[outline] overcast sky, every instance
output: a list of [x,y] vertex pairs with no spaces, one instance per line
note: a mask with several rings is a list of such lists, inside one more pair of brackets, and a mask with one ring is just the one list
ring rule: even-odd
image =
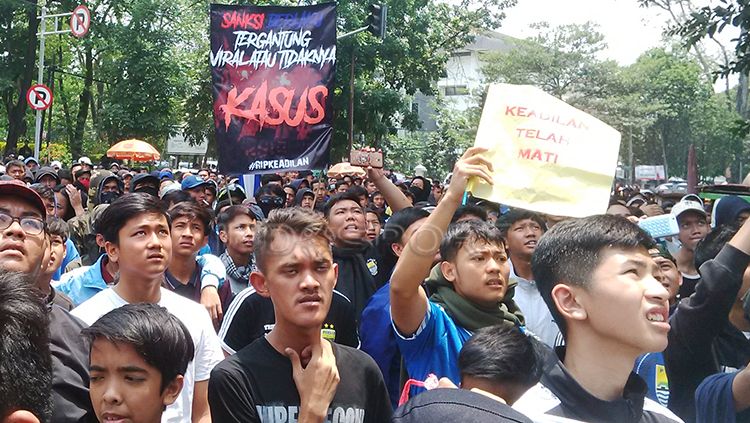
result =
[[[604,34],[608,47],[603,53],[603,58],[613,59],[622,65],[632,64],[638,56],[650,48],[662,45],[662,34],[667,18],[666,13],[657,8],[640,8],[636,0],[518,0],[518,4],[514,7],[506,10],[506,18],[498,32],[519,38],[534,36],[535,32],[528,25],[541,21],[547,21],[553,26],[575,23],[581,24],[590,21],[598,24],[600,32]],[[719,36],[731,50],[732,27]],[[717,0],[698,0],[697,4],[717,3]],[[718,83],[716,88],[723,87],[723,83]],[[709,42],[708,48],[713,48]],[[714,54],[719,49],[713,49]]]
[[652,47],[659,45],[662,39],[662,27],[665,21],[658,9],[652,8],[640,8],[635,0],[518,0],[518,5],[506,11],[507,16],[499,32],[519,38],[525,38],[536,34],[529,28],[530,24],[541,21],[547,21],[554,26],[575,23],[581,24],[591,20],[600,26],[600,31],[605,35],[608,46],[605,56],[616,60],[624,66],[633,63],[640,54]]

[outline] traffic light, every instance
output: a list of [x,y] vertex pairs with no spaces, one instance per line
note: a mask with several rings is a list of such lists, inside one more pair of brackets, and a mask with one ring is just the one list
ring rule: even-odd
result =
[[381,39],[385,39],[387,14],[387,5],[381,4],[373,4],[369,6],[370,13],[367,19],[368,27],[368,31]]

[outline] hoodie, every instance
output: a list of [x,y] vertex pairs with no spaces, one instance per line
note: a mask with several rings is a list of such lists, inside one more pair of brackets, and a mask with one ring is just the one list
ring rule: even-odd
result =
[[300,189],[300,187],[303,182],[306,182],[306,179],[302,178],[298,179],[296,179],[289,183],[289,184],[297,193]]
[[713,210],[713,217],[714,227],[718,227],[725,224],[733,224],[737,222],[737,218],[741,213],[746,211],[750,212],[750,203],[738,196],[734,195],[729,195],[724,197],[723,197],[717,201]]
[[[95,205],[106,204],[110,203],[123,194],[124,190],[124,184],[122,180],[115,174],[109,174],[98,181],[95,197],[94,201]],[[118,187],[118,193],[107,193],[103,197],[102,191],[105,184],[112,180],[116,180]]]
[[311,190],[307,188],[302,188],[297,191],[293,205],[296,206],[300,206],[303,199],[305,195],[311,196],[314,201],[315,195],[312,190]]

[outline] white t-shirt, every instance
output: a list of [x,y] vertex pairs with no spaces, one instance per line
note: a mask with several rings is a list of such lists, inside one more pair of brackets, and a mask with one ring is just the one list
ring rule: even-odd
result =
[[551,314],[547,306],[533,281],[529,281],[521,277],[516,274],[511,263],[510,276],[510,280],[515,280],[517,284],[513,298],[516,303],[523,314],[525,319],[525,326],[543,342],[553,349],[556,345],[557,339],[560,335],[560,331]]
[[[179,423],[191,421],[192,402],[195,382],[208,380],[212,369],[224,358],[219,339],[213,328],[208,312],[203,306],[161,287],[161,298],[158,304],[174,315],[186,326],[192,337],[195,350],[194,360],[189,363],[184,379],[183,389],[175,402],[166,409],[162,416],[162,423]],[[81,319],[89,326],[105,314],[128,303],[111,288],[100,292],[73,310],[71,314]]]

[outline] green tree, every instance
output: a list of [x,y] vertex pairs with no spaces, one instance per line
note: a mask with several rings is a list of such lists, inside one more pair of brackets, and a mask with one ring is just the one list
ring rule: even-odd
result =
[[603,39],[591,23],[583,25],[570,25],[552,28],[545,24],[537,25],[542,31],[537,37],[517,42],[509,52],[489,54],[483,70],[488,81],[535,85],[596,117],[622,132],[620,158],[629,165],[644,164],[665,164],[670,175],[685,175],[688,145],[695,144],[703,175],[723,174],[725,167],[737,169],[743,152],[741,139],[736,135],[738,115],[733,112],[727,96],[718,97],[712,94],[712,82],[697,59],[678,47],[653,49],[641,55],[633,65],[622,67],[611,61],[602,61],[596,57],[604,46]]
[[596,57],[606,46],[603,35],[598,31],[598,26],[590,22],[580,25],[575,24],[552,27],[545,21],[531,26],[540,32],[537,36],[523,40],[517,40],[509,52],[488,53],[484,59],[486,63],[482,70],[488,82],[499,82],[534,85],[559,98],[570,101],[572,96],[580,96],[599,84],[602,64]]
[[[93,0],[86,3],[93,13],[91,31],[87,37],[81,40],[66,36],[48,38],[46,61],[54,76],[56,98],[49,132],[51,141],[67,145],[73,158],[92,151],[104,151],[108,145],[125,137],[141,137],[160,146],[172,132],[182,131],[190,142],[197,143],[206,138],[213,141],[213,113],[208,63],[208,0]],[[349,70],[353,62],[355,75],[354,130],[370,144],[379,146],[399,128],[418,129],[419,123],[406,100],[419,91],[430,95],[451,51],[470,42],[474,28],[496,28],[504,17],[503,10],[516,0],[463,0],[449,4],[436,0],[386,0],[389,7],[387,36],[383,42],[366,33],[340,41],[337,50],[337,74],[334,93],[335,129],[332,157],[341,157],[348,147],[348,128]],[[0,33],[0,48],[10,53],[0,57],[0,92],[4,105],[0,115],[0,128],[8,128],[6,152],[15,151],[17,140],[31,137],[27,128],[33,120],[20,93],[32,82],[34,72],[37,23],[34,1],[18,0],[0,0],[0,25],[11,30]],[[340,30],[345,31],[365,25],[367,3],[352,0],[338,2]],[[69,11],[75,6],[72,0],[48,2],[51,13]],[[257,4],[298,5],[296,0],[257,1]]]
[[36,34],[38,30],[39,22],[37,18],[37,0],[19,3],[11,0],[2,0],[0,4],[0,49],[3,53],[0,57],[0,94],[3,104],[3,111],[6,118],[6,123],[2,125],[7,128],[5,152],[15,152],[19,140],[27,133],[27,113],[28,109],[25,97],[34,77],[37,40]]
[[[368,33],[361,33],[337,42],[337,68],[333,101],[334,115],[334,131],[331,157],[334,162],[348,154],[349,139],[348,132],[350,85],[350,71],[354,66],[354,128],[355,140],[363,138],[368,145],[387,149],[390,143],[386,141],[396,133],[397,128],[416,130],[420,125],[407,100],[418,91],[429,95],[435,93],[435,84],[452,51],[470,42],[474,29],[498,27],[504,16],[503,10],[514,4],[516,0],[464,0],[450,4],[434,0],[389,0],[381,2],[388,5],[387,34],[384,40],[379,40]],[[207,134],[200,128],[213,127],[210,84],[205,78],[191,79],[193,88],[188,96],[185,119],[185,133],[190,142],[199,142]],[[339,31],[343,32],[366,25],[367,2],[345,0],[338,2]],[[257,4],[290,4],[288,1],[265,1]],[[191,66],[192,73],[199,75],[199,64]]]

